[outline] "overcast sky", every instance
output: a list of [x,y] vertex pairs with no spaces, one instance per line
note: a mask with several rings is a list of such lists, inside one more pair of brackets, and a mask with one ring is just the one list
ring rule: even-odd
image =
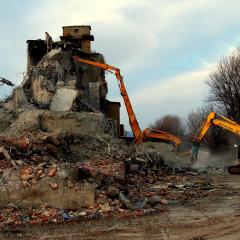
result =
[[[62,26],[87,24],[92,26],[92,34],[96,37],[92,49],[103,54],[107,63],[120,68],[137,117],[142,128],[146,127],[160,117],[166,114],[177,114],[183,117],[190,111],[203,104],[207,94],[207,87],[204,82],[220,58],[239,45],[240,37],[240,0],[117,0],[40,0],[36,1],[28,0],[1,0],[0,12],[1,16],[0,29],[2,37],[0,47],[0,76],[4,77],[17,83],[21,83],[22,75],[26,68],[26,40],[43,38],[46,30],[56,40],[62,33]],[[108,100],[122,101],[117,86],[115,79],[107,74],[110,85]],[[122,102],[122,121],[127,125],[128,121],[124,105]],[[9,87],[1,87],[0,96],[4,97],[9,91]]]

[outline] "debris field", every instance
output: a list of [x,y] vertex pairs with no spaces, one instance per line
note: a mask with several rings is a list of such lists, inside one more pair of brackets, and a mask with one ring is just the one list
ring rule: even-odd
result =
[[[0,186],[1,195],[0,202],[1,207],[0,222],[2,227],[26,224],[44,223],[90,219],[100,219],[108,217],[122,218],[156,213],[164,210],[166,206],[183,204],[206,197],[212,188],[209,179],[201,178],[198,172],[192,170],[185,166],[181,168],[173,168],[159,151],[159,147],[169,149],[169,145],[164,143],[146,143],[140,146],[129,145],[123,140],[113,138],[107,135],[97,136],[91,136],[68,133],[55,134],[38,133],[36,138],[36,133],[26,134],[24,138],[10,137],[2,137],[0,141],[2,148],[1,154],[2,158],[0,167],[1,171]],[[11,156],[7,160],[6,156]]]
[[88,59],[104,63],[104,55],[91,51],[91,42],[95,38],[90,34],[91,26],[65,26],[63,30],[63,36],[55,43],[47,32],[45,40],[27,40],[28,59],[27,72],[21,85],[16,87],[8,98],[1,101],[0,124],[0,229],[14,229],[27,225],[68,222],[79,222],[87,220],[112,219],[123,219],[164,213],[173,207],[193,204],[214,194],[211,175],[206,171],[199,171],[192,167],[190,156],[181,157],[176,154],[176,149],[172,144],[161,142],[148,142],[136,144],[130,139],[122,138],[124,130],[120,122],[120,103],[108,101],[106,97],[108,90],[104,70],[72,61],[75,55]]

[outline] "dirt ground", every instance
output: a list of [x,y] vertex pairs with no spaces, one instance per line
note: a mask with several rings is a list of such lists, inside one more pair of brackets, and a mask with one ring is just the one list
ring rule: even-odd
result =
[[133,239],[184,240],[195,240],[216,239],[221,240],[225,239],[232,240],[240,240],[240,196],[239,192],[240,188],[240,176],[233,176],[220,174],[214,176],[212,184],[214,188],[210,190],[210,194],[206,198],[197,200],[194,204],[178,205],[173,205],[163,206],[161,210],[156,214],[142,217],[131,218],[91,220],[82,222],[67,222],[59,224],[55,224],[28,226],[17,229],[4,229],[1,234],[1,239],[39,239],[43,240],[52,239],[108,239]]

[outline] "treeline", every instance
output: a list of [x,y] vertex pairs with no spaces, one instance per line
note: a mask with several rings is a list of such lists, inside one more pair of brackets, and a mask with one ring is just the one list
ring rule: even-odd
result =
[[[150,127],[171,133],[179,137],[185,141],[191,142],[203,122],[211,111],[213,111],[228,118],[240,123],[240,48],[234,50],[231,55],[225,56],[219,61],[215,70],[211,72],[208,79],[205,83],[207,84],[209,89],[208,96],[204,105],[190,112],[187,117],[183,119],[176,115],[167,115],[160,118],[153,124]],[[203,144],[213,152],[226,151],[232,144],[236,138],[234,135],[217,126],[212,126],[203,141]]]

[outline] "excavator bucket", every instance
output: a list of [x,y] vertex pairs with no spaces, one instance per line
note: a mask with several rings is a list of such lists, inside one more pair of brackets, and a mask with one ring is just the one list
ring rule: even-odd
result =
[[197,160],[199,150],[200,146],[200,143],[199,142],[195,142],[194,144],[193,142],[192,149],[192,158],[191,159],[194,164]]

